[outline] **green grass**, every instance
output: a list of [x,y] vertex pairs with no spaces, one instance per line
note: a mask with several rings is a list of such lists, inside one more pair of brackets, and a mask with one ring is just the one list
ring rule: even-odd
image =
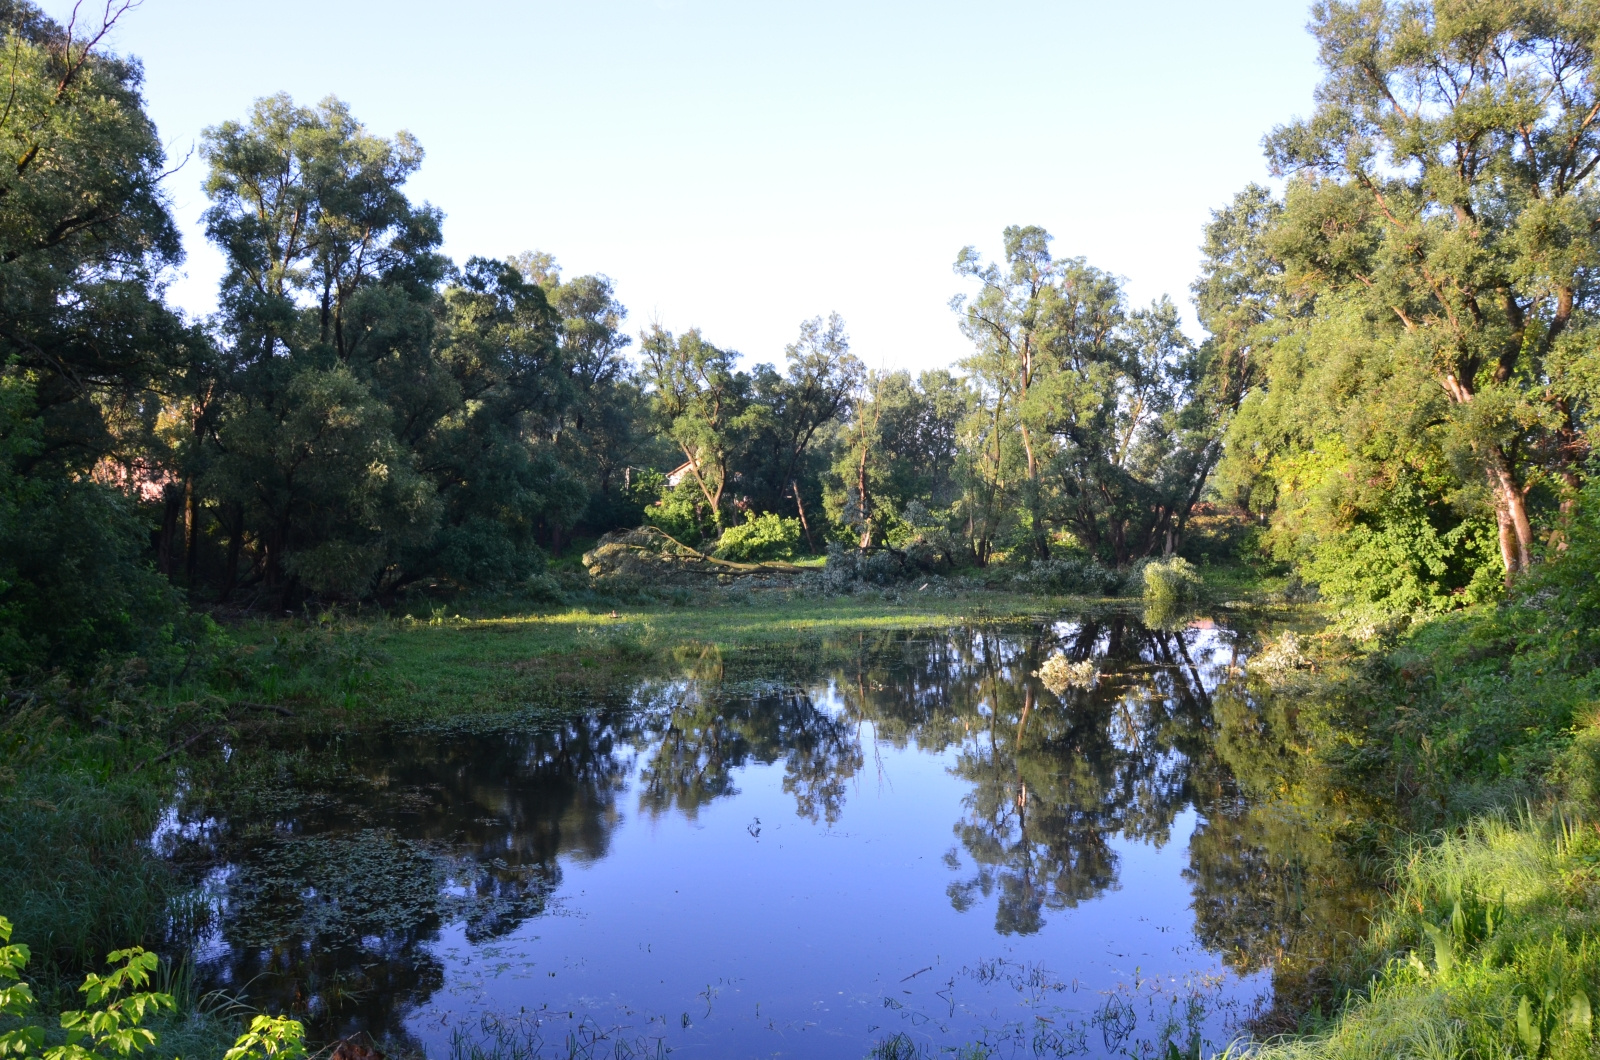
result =
[[1600,883],[1600,831],[1564,817],[1482,815],[1458,833],[1414,844],[1397,865],[1390,905],[1374,924],[1365,956],[1376,970],[1369,984],[1336,1018],[1304,1035],[1232,1051],[1262,1060],[1364,1060],[1407,1057],[1593,1057],[1594,1006],[1600,1005],[1600,909],[1595,900]]
[[[682,672],[685,653],[716,659],[725,679],[784,679],[786,659],[814,659],[819,651],[846,650],[841,641],[851,633],[926,628],[1058,614],[1085,606],[1088,601],[993,593],[937,597],[910,590],[896,599],[878,596],[804,597],[778,593],[698,594],[690,605],[651,604],[605,609],[571,608],[530,614],[468,606],[426,619],[352,618],[312,625],[273,620],[240,628],[244,655],[256,659],[257,670],[272,671],[271,700],[323,725],[354,726],[373,723],[434,724],[467,718],[545,716],[594,708],[627,691],[620,679]],[[315,649],[289,643],[312,632],[322,639]]]

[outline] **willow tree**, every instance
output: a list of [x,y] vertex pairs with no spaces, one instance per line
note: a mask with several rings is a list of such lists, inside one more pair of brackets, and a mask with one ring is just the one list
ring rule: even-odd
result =
[[769,410],[752,400],[750,375],[737,369],[738,352],[720,348],[705,340],[696,328],[679,337],[657,325],[641,337],[645,375],[663,431],[676,443],[684,459],[681,471],[695,486],[718,533],[725,526],[728,489],[738,471],[737,465],[750,435],[765,422]]
[[977,295],[953,301],[975,352],[962,363],[981,396],[980,407],[967,420],[969,468],[991,496],[1013,495],[1034,557],[1049,558],[1051,529],[1069,529],[1081,545],[1119,564],[1175,546],[1219,453],[1223,390],[1209,381],[1212,359],[1201,356],[1181,331],[1175,306],[1166,298],[1140,310],[1130,307],[1120,280],[1078,258],[1053,259],[1045,230],[1030,226],[1004,230],[1005,264],[981,262],[971,247],[962,251],[955,270],[979,283]]
[[1285,212],[1272,240],[1290,293],[1355,308],[1396,361],[1393,379],[1416,378],[1443,395],[1445,449],[1477,481],[1493,512],[1506,577],[1526,568],[1535,558],[1536,534],[1530,495],[1571,496],[1588,450],[1584,431],[1594,375],[1594,284],[1600,225],[1594,173],[1600,162],[1600,103],[1595,47],[1600,19],[1592,5],[1574,2],[1325,0],[1312,10],[1324,73],[1312,117],[1277,129],[1266,141],[1270,160],[1289,179]]

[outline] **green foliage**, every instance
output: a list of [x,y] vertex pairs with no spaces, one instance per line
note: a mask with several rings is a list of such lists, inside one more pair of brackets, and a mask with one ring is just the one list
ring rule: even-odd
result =
[[698,547],[707,540],[716,540],[716,526],[702,491],[692,480],[685,478],[675,487],[667,487],[663,478],[660,492],[655,501],[644,508],[643,524],[657,527],[690,547]]
[[824,509],[835,528],[834,539],[855,545],[885,542],[902,547],[918,536],[943,550],[946,564],[953,563],[955,555],[971,549],[960,541],[967,506],[957,468],[963,452],[956,431],[973,398],[968,383],[947,370],[927,371],[914,379],[908,371],[868,373],[854,399],[850,414],[832,439],[832,462],[825,479]]
[[[0,915],[0,1017],[10,1021],[19,1021],[30,1014],[34,1000],[29,985],[22,981],[22,973],[31,956],[28,946],[11,943],[13,927],[9,920]],[[19,1026],[0,1032],[0,1057],[25,1055],[31,1051],[36,1052],[44,1045],[44,1033],[39,1027]]]
[[656,325],[640,344],[646,363],[646,376],[653,391],[657,416],[683,456],[683,480],[698,490],[712,524],[719,529],[725,525],[728,504],[733,499],[728,493],[739,457],[756,433],[768,425],[772,409],[753,399],[751,376],[737,370],[738,352],[715,347],[695,328],[679,338]]
[[1375,976],[1324,1029],[1310,1037],[1259,1046],[1250,1055],[1263,1059],[1415,1056],[1463,1056],[1588,1057],[1595,1046],[1592,1004],[1600,977],[1600,920],[1586,896],[1600,853],[1600,839],[1592,826],[1567,819],[1487,817],[1477,820],[1463,832],[1416,845],[1401,861],[1391,902],[1372,927],[1366,958],[1378,968]]
[[747,562],[792,558],[800,542],[801,525],[798,519],[782,518],[771,513],[756,514],[748,511],[744,522],[730,527],[723,532],[717,543],[715,555],[724,559]]
[[[1165,298],[1144,309],[1130,309],[1120,281],[1080,259],[1054,259],[1048,249],[1051,236],[1037,226],[1005,229],[1005,262],[984,264],[970,246],[957,257],[956,271],[979,284],[977,294],[953,301],[975,352],[963,363],[981,400],[963,423],[966,471],[985,509],[996,502],[1013,509],[1034,558],[1049,558],[1051,528],[1066,527],[1087,550],[1118,566],[1177,543],[1221,450],[1220,430],[1235,390],[1210,378],[1223,362],[1203,357],[1180,330],[1176,306]],[[987,563],[987,550],[1004,536],[1005,525],[987,512],[979,562]]]
[[301,1023],[290,1018],[255,1015],[247,1030],[223,1056],[222,1060],[299,1060],[307,1054],[304,1042],[304,1029]]
[[1230,430],[1220,484],[1227,495],[1273,518],[1282,558],[1292,558],[1343,602],[1370,613],[1432,611],[1489,597],[1495,565],[1507,576],[1528,570],[1560,523],[1562,505],[1581,484],[1592,425],[1595,361],[1591,353],[1596,314],[1589,278],[1600,259],[1600,208],[1590,177],[1600,153],[1600,137],[1590,121],[1598,88],[1587,70],[1597,31],[1592,12],[1556,5],[1371,2],[1317,4],[1311,26],[1325,73],[1313,115],[1275,130],[1266,140],[1270,162],[1288,180],[1282,202],[1252,186],[1208,228],[1205,275],[1195,292],[1218,351],[1245,364],[1251,390]]
[[1172,556],[1163,560],[1153,561],[1143,565],[1141,575],[1143,597],[1147,604],[1169,607],[1194,600],[1202,583],[1202,578],[1193,565],[1180,556]]
[[126,498],[110,488],[34,466],[31,474],[22,470],[41,445],[41,423],[32,413],[32,387],[20,377],[0,374],[0,674],[56,666],[83,673],[104,657],[131,652],[158,654],[173,642],[182,614],[174,592],[145,559],[145,533]]
[[[33,1025],[21,1025],[0,1033],[0,1056],[49,1060],[113,1060],[154,1049],[158,1044],[157,1032],[144,1025],[150,1016],[177,1008],[173,994],[146,989],[159,962],[156,954],[136,947],[110,952],[105,961],[114,966],[109,974],[88,973],[80,989],[87,1007],[62,1012],[60,1019],[64,1042],[47,1048],[45,1030]],[[224,1055],[222,1060],[301,1060],[306,1054],[303,1025],[293,1019],[256,1015],[247,1030]],[[21,976],[30,956],[27,946],[9,944],[13,929],[10,920],[0,915],[0,983],[9,984],[0,988],[0,1016],[16,1023],[32,1016],[33,998]]]

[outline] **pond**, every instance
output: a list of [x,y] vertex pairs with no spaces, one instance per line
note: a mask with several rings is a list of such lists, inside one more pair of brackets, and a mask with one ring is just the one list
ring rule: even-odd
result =
[[[160,849],[195,875],[197,903],[211,911],[195,958],[204,987],[303,1017],[323,1038],[356,1031],[429,1056],[749,1056],[832,1057],[940,1055],[1158,1056],[1224,1047],[1271,999],[1274,960],[1332,915],[1355,925],[1362,902],[1341,886],[1332,913],[1302,826],[1241,786],[1229,764],[1230,743],[1273,758],[1241,673],[1255,635],[1206,619],[1165,631],[1116,612],[1046,622],[798,642],[765,677],[760,656],[730,666],[713,647],[682,652],[672,673],[642,676],[587,714],[559,724],[311,736],[290,747],[224,749],[213,778],[182,793],[156,835]],[[1053,655],[1078,665],[1069,684],[1037,676]],[[1248,717],[1230,737],[1219,695]]]

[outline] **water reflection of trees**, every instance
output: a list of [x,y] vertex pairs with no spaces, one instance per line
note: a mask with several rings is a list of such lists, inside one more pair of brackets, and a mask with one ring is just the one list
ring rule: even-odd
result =
[[[1189,657],[1188,632],[1151,631],[1123,614],[1023,632],[980,630],[912,645],[895,660],[861,661],[866,672],[838,686],[856,711],[870,718],[882,739],[953,752],[952,773],[971,785],[955,832],[973,868],[949,887],[950,899],[960,909],[993,897],[997,930],[1007,934],[1039,931],[1047,911],[1069,908],[1116,885],[1115,837],[1166,842],[1175,816],[1193,800],[1190,779],[1210,722],[1206,689]],[[1054,695],[1033,675],[1055,650],[1074,661],[1094,660],[1103,674],[1093,687]]]
[[[1178,813],[1193,805],[1203,819],[1191,845],[1191,878],[1200,937],[1247,972],[1284,949],[1284,917],[1317,915],[1280,898],[1310,876],[1295,828],[1261,814],[1254,773],[1286,752],[1252,728],[1233,683],[1217,687],[1234,646],[1228,631],[1150,629],[1128,616],[1115,614],[1023,629],[982,628],[938,634],[865,633],[821,645],[810,677],[794,686],[733,692],[722,686],[724,660],[714,648],[685,650],[678,680],[640,684],[628,712],[600,713],[536,732],[446,736],[390,734],[251,755],[196,782],[183,804],[171,851],[196,871],[229,866],[212,977],[312,1015],[325,1034],[358,1026],[399,1036],[403,1014],[439,988],[442,970],[424,945],[459,920],[470,942],[492,938],[543,912],[567,859],[603,858],[625,813],[695,815],[735,792],[739,769],[754,763],[778,766],[798,814],[816,823],[838,821],[851,783],[883,746],[947,753],[952,774],[969,785],[955,830],[950,901],[961,910],[994,901],[996,930],[1004,934],[1038,932],[1051,912],[1070,908],[1117,885],[1117,839],[1167,843]],[[1098,665],[1097,682],[1056,696],[1033,675],[1053,651]]]
[[633,719],[616,714],[585,717],[534,733],[439,737],[394,734],[309,741],[297,748],[236,748],[233,763],[198,773],[162,838],[168,855],[197,876],[211,880],[222,902],[213,937],[201,948],[201,971],[219,988],[248,991],[255,1001],[307,1014],[320,1032],[332,1036],[358,1028],[403,1038],[402,1015],[442,985],[442,967],[422,943],[437,940],[442,924],[459,919],[470,942],[485,941],[542,912],[561,878],[561,858],[603,858],[619,813],[616,803],[632,771]]
[[819,708],[805,692],[781,691],[729,699],[713,694],[691,682],[674,686],[668,695],[655,698],[660,708],[645,715],[636,738],[645,764],[641,771],[640,808],[655,817],[676,810],[691,818],[714,799],[735,793],[732,772],[753,762],[784,765],[784,790],[795,797],[797,812],[808,820],[834,823],[842,810],[847,784],[862,764],[861,739],[849,719]]

